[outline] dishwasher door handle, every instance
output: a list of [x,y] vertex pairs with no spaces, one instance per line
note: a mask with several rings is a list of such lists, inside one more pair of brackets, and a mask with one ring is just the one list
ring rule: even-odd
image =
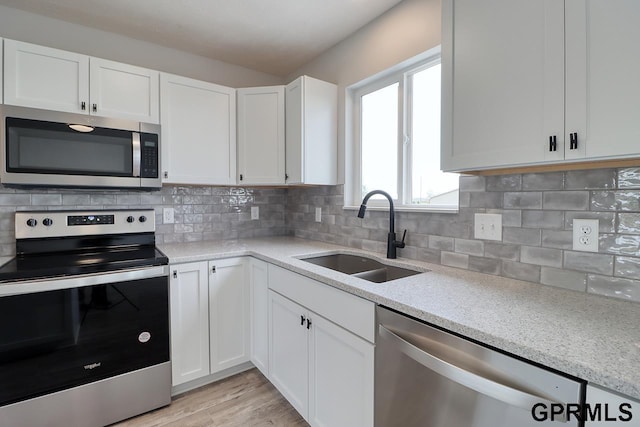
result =
[[[510,405],[530,411],[535,404],[556,405],[561,404],[566,409],[566,405],[559,402],[554,402],[542,397],[505,385],[452,364],[435,356],[412,344],[380,324],[379,332],[382,337],[392,341],[401,352],[420,364],[446,378],[479,393],[493,398]],[[554,418],[557,422],[567,422],[566,410]]]

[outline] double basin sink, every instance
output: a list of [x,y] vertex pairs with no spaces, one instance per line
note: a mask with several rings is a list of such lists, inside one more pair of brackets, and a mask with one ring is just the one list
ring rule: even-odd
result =
[[374,259],[369,258],[357,255],[345,254],[330,254],[332,255],[317,256],[300,259],[307,262],[356,277],[376,283],[381,283],[406,277],[422,273],[424,271],[418,271],[396,266],[384,264]]

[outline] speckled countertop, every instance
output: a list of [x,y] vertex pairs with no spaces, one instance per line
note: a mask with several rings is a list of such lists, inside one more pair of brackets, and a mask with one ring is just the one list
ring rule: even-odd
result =
[[[640,305],[532,283],[405,259],[387,260],[380,254],[313,241],[289,237],[274,237],[232,241],[204,242],[160,245],[160,249],[169,257],[171,263],[178,263],[250,255],[343,290],[527,359],[631,396],[640,400]],[[329,252],[360,254],[376,258],[386,263],[431,271],[382,284],[373,283],[302,261],[296,258]]]

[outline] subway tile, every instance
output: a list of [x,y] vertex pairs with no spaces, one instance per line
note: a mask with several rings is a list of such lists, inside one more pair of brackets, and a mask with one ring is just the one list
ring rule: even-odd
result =
[[522,178],[522,190],[528,191],[543,190],[560,190],[564,188],[564,175],[561,171],[556,173],[542,173],[524,174]]
[[587,292],[590,293],[629,301],[640,302],[640,280],[634,280],[622,278],[589,274],[588,279]]
[[634,279],[640,279],[640,258],[632,257],[627,257],[617,256],[615,259],[614,275],[616,276],[629,278]]
[[631,168],[625,168],[619,169],[618,174],[618,188],[622,189],[631,188],[640,188],[640,167],[633,167]]
[[502,225],[510,227],[518,227],[522,226],[522,221],[523,211],[519,210],[505,209],[486,209],[486,213],[494,214],[498,214],[502,215]]
[[89,205],[91,198],[89,194],[62,194],[62,204],[66,206],[70,206]]
[[455,245],[454,245],[456,253],[462,253],[470,255],[482,256],[484,252],[483,242],[478,240],[459,239],[455,239]]
[[522,245],[539,246],[541,243],[541,229],[530,229],[507,227],[503,227],[503,237],[502,241],[505,243],[510,243]]
[[527,209],[542,209],[542,192],[504,192],[504,208]]
[[539,282],[540,278],[541,267],[536,265],[526,264],[513,261],[503,260],[502,263],[502,269],[503,275],[510,278],[532,282]]
[[471,193],[467,192],[460,192],[459,195],[459,208],[471,207],[470,206],[470,197]]
[[545,266],[562,268],[562,251],[558,249],[554,249],[538,247],[522,246],[520,256],[520,262],[524,263]]
[[600,191],[598,192],[592,192],[591,194],[590,209],[593,211],[614,211],[618,209],[618,206],[616,198],[616,192],[612,191]]
[[572,249],[573,245],[573,235],[572,231],[556,230],[542,230],[542,239],[541,246],[547,248],[568,249]]
[[103,205],[107,206],[114,205],[117,203],[115,194],[94,194],[96,195],[91,195],[91,205],[97,206],[98,205]]
[[118,194],[117,196],[116,194],[116,203],[119,205],[140,205],[141,203],[141,196],[139,195],[122,194],[122,195]]
[[446,237],[434,235],[430,235],[428,241],[428,245],[430,249],[434,249],[446,251],[454,251],[454,239],[450,237]]
[[47,205],[49,206],[54,205],[62,205],[62,196],[59,194],[31,194],[31,205]]
[[618,233],[625,234],[640,234],[640,213],[619,213],[618,216]]
[[620,255],[633,255],[638,256],[640,253],[640,235],[605,234],[601,234],[599,240],[599,251]]
[[490,242],[486,241],[488,242],[484,242],[484,256],[488,258],[493,258],[510,260],[515,261],[519,260],[519,254],[520,250],[518,245],[513,245],[498,243]]
[[617,210],[624,211],[640,211],[640,190],[626,190],[624,191],[616,191],[615,194],[616,202],[616,206]]
[[26,206],[31,205],[31,194],[20,194],[6,193],[2,193],[0,196],[0,206]]
[[578,291],[585,292],[587,287],[587,274],[568,270],[543,266],[541,269],[541,274],[540,283],[546,285]]
[[461,175],[459,179],[459,188],[460,192],[484,192],[486,188],[485,177],[483,176],[479,176]]
[[589,206],[590,195],[588,191],[548,191],[543,193],[543,209],[548,210],[587,210]]
[[503,208],[503,192],[475,192],[470,194],[469,199],[469,207],[474,208]]
[[441,264],[447,266],[460,268],[467,269],[469,264],[469,255],[465,254],[453,253],[454,252],[441,251]]
[[432,263],[439,264],[441,260],[441,251],[437,249],[428,248],[430,249],[421,248],[416,251],[416,259],[423,261]]
[[569,230],[573,230],[573,219],[597,219],[599,224],[599,233],[607,233],[615,231],[615,213],[611,212],[595,212],[585,211],[581,212],[577,211],[569,211],[565,213],[565,229]]
[[567,171],[565,178],[565,189],[569,190],[596,189],[609,189],[616,188],[617,171],[614,169],[593,169],[591,170],[583,170]]
[[408,245],[425,248],[429,248],[429,238],[430,236],[423,234],[412,232],[407,232],[406,243]]
[[522,175],[498,175],[494,176],[486,176],[486,191],[519,191],[522,186]]
[[476,256],[469,256],[468,267],[469,270],[480,272],[488,274],[499,275],[501,272],[501,259],[495,259],[487,258]]
[[580,252],[574,251],[564,251],[564,268],[567,269],[600,274],[609,275],[613,275],[613,256],[604,254]]
[[564,225],[564,211],[529,210],[522,211],[522,227],[527,228],[556,229],[563,229]]

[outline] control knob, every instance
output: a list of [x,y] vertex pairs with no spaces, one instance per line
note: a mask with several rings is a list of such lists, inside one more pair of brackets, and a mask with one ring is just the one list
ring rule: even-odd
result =
[[35,227],[37,224],[37,220],[33,218],[31,218],[27,220],[26,224],[30,227]]
[[129,223],[133,223],[135,220],[136,219],[132,216],[128,216],[126,219],[127,222]]
[[53,224],[53,220],[50,218],[46,218],[43,220],[43,224],[48,227],[52,225]]
[[146,222],[147,219],[146,216],[140,216],[139,218],[139,222],[143,223]]

